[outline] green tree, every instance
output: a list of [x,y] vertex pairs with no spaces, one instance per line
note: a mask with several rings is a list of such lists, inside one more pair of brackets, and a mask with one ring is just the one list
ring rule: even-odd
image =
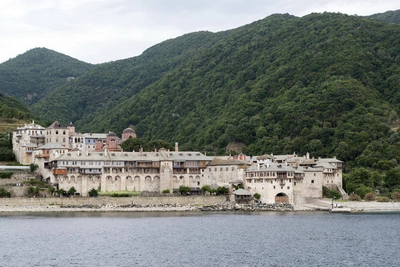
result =
[[137,138],[130,138],[122,142],[121,146],[124,152],[125,151],[129,151],[127,152],[135,151],[139,151],[142,149],[145,151],[149,150],[148,149],[146,142],[144,140]]
[[396,168],[391,168],[385,175],[385,182],[386,184],[391,190],[395,188],[400,188],[400,170]]
[[161,140],[155,140],[147,143],[146,147],[150,150],[155,150],[153,149],[159,150],[160,148],[164,148],[168,150],[172,150],[175,148],[171,144],[165,141]]
[[191,189],[190,191],[190,187],[181,185],[178,190],[178,193],[179,191],[182,195],[186,195],[186,194],[190,193]]
[[201,187],[201,191],[205,193],[206,192],[211,192],[211,188],[210,185],[204,185]]
[[59,189],[57,191],[56,189],[56,193],[61,197],[64,196],[67,192],[63,189]]
[[[355,192],[356,188],[357,188],[362,185],[372,188],[374,185],[372,177],[371,172],[365,168],[357,168],[353,170],[352,170],[349,175],[344,176],[345,179],[346,189],[347,192]],[[362,197],[363,198],[364,197],[360,195],[360,197]]]
[[359,187],[355,189],[355,194],[357,194],[361,199],[365,199],[364,198],[367,193],[374,193],[374,190],[372,188],[368,187],[367,187],[364,185],[360,185]]
[[68,195],[72,196],[76,193],[76,189],[72,186],[68,191]]
[[98,195],[98,191],[96,189],[92,188],[88,193],[89,197],[97,197]]
[[216,191],[216,194],[219,195],[226,195],[228,191],[229,190],[225,187],[218,187]]
[[39,168],[38,164],[34,163],[30,163],[32,164],[29,164],[30,170],[30,172],[33,172],[37,170],[38,168],[39,170]]
[[0,188],[0,198],[9,198],[11,197],[11,193],[4,188]]
[[39,187],[29,186],[28,189],[28,196],[31,197],[38,196],[39,192]]

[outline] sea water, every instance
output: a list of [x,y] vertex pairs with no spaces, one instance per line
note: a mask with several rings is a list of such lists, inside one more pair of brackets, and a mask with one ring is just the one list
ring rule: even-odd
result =
[[400,266],[400,213],[331,214],[323,212],[259,212],[255,213],[173,212],[96,212],[92,213],[0,213],[0,266]]

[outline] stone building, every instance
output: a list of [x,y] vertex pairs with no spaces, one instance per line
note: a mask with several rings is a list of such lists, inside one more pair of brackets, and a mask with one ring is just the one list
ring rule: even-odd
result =
[[296,155],[290,155],[264,156],[260,157],[258,162],[246,170],[245,185],[248,190],[254,193],[259,193],[261,196],[261,201],[265,203],[284,203],[297,204],[306,203],[311,198],[322,198],[322,186],[333,186],[342,193],[346,194],[342,188],[342,161],[332,158],[316,159],[310,158],[308,152],[305,157],[299,157]]
[[83,196],[87,196],[88,192],[93,188],[108,192],[117,191],[142,191],[161,192],[167,189],[171,192],[178,189],[182,185],[198,189],[205,184],[204,172],[208,163],[213,159],[198,152],[173,152],[162,149],[160,151],[148,152],[113,152],[106,150],[103,152],[90,152],[83,154],[78,151],[70,152],[60,156],[49,163],[47,167],[51,172],[50,179],[52,183],[65,190],[69,190],[72,186]]
[[120,139],[113,131],[106,134],[87,133],[83,134],[75,132],[75,128],[71,122],[66,128],[56,121],[46,129],[39,125],[33,123],[17,129],[13,134],[13,147],[17,160],[22,164],[38,163],[41,176],[54,185],[67,191],[73,186],[82,196],[86,196],[91,188],[103,191],[140,191],[161,192],[167,189],[171,192],[178,189],[182,185],[190,187],[194,191],[198,190],[204,185],[210,185],[213,189],[222,186],[229,188],[229,193],[234,193],[234,185],[243,184],[244,188],[252,194],[259,193],[261,202],[266,203],[276,203],[280,202],[294,204],[306,203],[311,198],[321,198],[323,185],[339,190],[343,196],[347,195],[342,188],[342,166],[343,162],[334,158],[310,158],[308,153],[301,158],[295,154],[287,155],[267,155],[248,157],[243,154],[232,157],[209,157],[199,152],[179,151],[177,143],[174,152],[163,149],[158,151],[146,152],[141,151],[123,152],[119,144],[124,140],[137,137],[135,132],[130,126],[124,130]]
[[211,162],[207,164],[207,168],[205,171],[205,184],[216,187],[223,186],[230,189],[232,182],[240,183],[239,182],[243,183],[243,177],[244,179],[246,169],[248,168],[250,164],[246,162],[240,160],[236,160],[231,157],[226,159],[223,157],[215,157]]
[[13,151],[18,162],[22,164],[29,164],[33,162],[32,154],[35,149],[45,144],[45,128],[37,124],[36,125],[33,120],[31,124],[26,124],[22,127],[18,127],[13,133],[12,144],[13,142]]
[[136,137],[136,133],[132,128],[132,126],[131,126],[127,128],[122,132],[122,137],[121,135],[122,141],[124,141],[130,138],[136,138],[137,136]]
[[54,121],[50,126],[45,129],[45,144],[54,142],[58,143],[66,148],[70,147],[69,146],[69,138],[70,132],[71,130],[57,121]]

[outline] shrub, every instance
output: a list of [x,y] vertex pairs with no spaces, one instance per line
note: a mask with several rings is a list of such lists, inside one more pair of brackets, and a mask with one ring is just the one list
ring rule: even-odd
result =
[[226,187],[218,187],[216,191],[216,194],[219,195],[223,195],[227,194],[228,190]]
[[237,185],[232,185],[235,190],[244,189],[244,187],[242,183],[241,183]]
[[39,168],[38,164],[32,163],[30,165],[29,163],[30,171],[31,172],[33,172]]
[[166,194],[170,193],[170,190],[169,189],[165,189],[161,192],[164,194]]
[[29,186],[28,191],[28,196],[30,197],[32,197],[36,196],[35,197],[39,195],[39,187]]
[[359,195],[362,198],[364,198],[366,194],[370,192],[373,193],[374,193],[374,190],[372,188],[368,187],[364,186],[366,185],[363,185],[359,186],[359,187],[355,189],[355,194]]
[[1,188],[0,189],[0,198],[9,198],[11,197],[11,193],[6,190],[7,189]]
[[76,193],[76,189],[72,186],[68,191],[68,195],[72,195],[72,196]]
[[178,190],[182,195],[186,195],[186,194],[190,193],[191,190],[190,189],[188,186],[182,186],[184,185],[180,186]]
[[98,195],[98,191],[96,189],[92,188],[88,193],[89,197],[97,197]]
[[376,199],[376,195],[374,193],[368,192],[370,193],[366,193],[364,197],[364,200],[369,201],[374,201]]
[[323,186],[322,190],[323,188],[323,195],[324,197],[328,197],[330,190],[328,187],[324,186]]
[[66,194],[67,192],[63,189],[59,189],[57,190],[56,191],[56,192],[60,197]]
[[341,195],[338,191],[334,190],[329,190],[328,197],[328,198],[332,198],[339,199],[341,198]]
[[259,200],[261,196],[259,193],[256,193],[252,196],[257,200]]
[[0,178],[2,179],[6,179],[11,178],[11,177],[13,174],[13,172],[0,172]]
[[377,202],[389,202],[389,198],[387,197],[377,197]]
[[361,197],[356,194],[353,194],[349,196],[349,200],[352,201],[361,201]]
[[204,192],[210,192],[211,190],[211,189],[210,185],[205,185],[201,187],[201,191]]
[[391,197],[394,201],[399,202],[400,200],[400,193],[398,192],[393,192],[391,195]]
[[131,196],[127,193],[115,193],[110,196],[112,197],[129,197]]

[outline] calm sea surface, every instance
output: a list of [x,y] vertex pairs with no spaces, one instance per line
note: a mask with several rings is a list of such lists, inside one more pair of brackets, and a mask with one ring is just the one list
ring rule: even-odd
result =
[[354,214],[339,214],[298,212],[278,213],[271,212],[259,213],[154,213],[62,213],[42,214],[26,213],[0,214],[0,266],[400,266],[400,213]]

